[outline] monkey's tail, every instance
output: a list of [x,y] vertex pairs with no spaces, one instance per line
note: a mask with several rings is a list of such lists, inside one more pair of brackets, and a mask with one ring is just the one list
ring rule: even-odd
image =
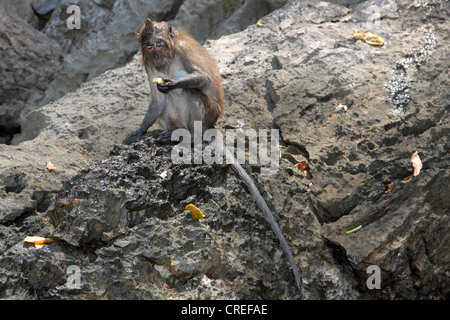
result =
[[279,227],[279,226],[267,204],[256,187],[252,179],[235,159],[229,150],[223,146],[223,143],[220,143],[216,138],[217,144],[221,144],[221,148],[225,151],[227,159],[233,159],[233,163],[232,167],[233,171],[237,174],[246,185],[249,191],[252,195],[256,201],[258,206],[264,214],[272,229],[278,238],[290,264],[292,270],[294,274],[297,286],[301,291],[301,277],[297,266],[295,262],[289,246]]

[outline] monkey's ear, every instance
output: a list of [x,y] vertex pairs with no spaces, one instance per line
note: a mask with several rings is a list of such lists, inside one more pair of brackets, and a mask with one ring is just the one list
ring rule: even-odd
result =
[[153,32],[154,26],[153,27],[153,22],[148,18],[147,17],[145,24],[145,29],[150,31]]
[[170,37],[174,37],[175,34],[174,33],[171,25],[169,23],[168,32]]

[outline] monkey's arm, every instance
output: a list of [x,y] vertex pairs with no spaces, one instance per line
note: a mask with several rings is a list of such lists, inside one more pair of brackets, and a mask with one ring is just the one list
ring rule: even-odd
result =
[[182,77],[174,80],[170,79],[163,79],[165,82],[157,85],[159,91],[166,93],[167,92],[174,89],[189,89],[200,88],[206,86],[211,82],[210,78],[206,75],[200,72],[195,72],[188,74],[184,72],[182,73],[187,74]]

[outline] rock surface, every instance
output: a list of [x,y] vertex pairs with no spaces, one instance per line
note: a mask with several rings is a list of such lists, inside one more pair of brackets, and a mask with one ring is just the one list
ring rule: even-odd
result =
[[27,99],[35,92],[43,93],[48,87],[60,64],[61,52],[59,45],[55,42],[23,21],[15,15],[10,16],[0,10],[0,71],[1,75],[0,82],[0,132],[13,132],[15,128],[20,126],[19,117],[26,105]]
[[[280,129],[281,153],[278,171],[273,175],[260,175],[261,164],[245,165],[270,206],[292,250],[302,276],[302,292],[297,291],[290,267],[274,234],[242,183],[230,172],[214,165],[174,165],[170,157],[173,146],[152,138],[155,129],[142,140],[128,146],[119,143],[138,126],[147,108],[149,88],[137,54],[121,62],[126,64],[85,81],[77,90],[28,114],[14,145],[0,145],[0,299],[20,299],[321,299],[450,299],[449,142],[449,4],[445,1],[372,1],[343,6],[341,1],[270,2],[265,10],[279,8],[262,17],[263,26],[250,25],[242,31],[206,41],[206,46],[219,62],[226,94],[226,109],[217,126],[222,131],[244,124],[242,129]],[[352,38],[352,31],[370,26],[387,41],[383,47],[374,47]],[[216,27],[248,6],[224,1],[223,17],[211,22]],[[368,267],[374,265],[381,269],[381,289],[368,289]],[[56,240],[38,250],[23,241],[31,234]],[[193,220],[184,207],[192,202],[207,215],[202,221]],[[417,150],[424,166],[419,176],[412,176],[411,155]],[[79,269],[81,284],[73,286],[67,269]],[[119,5],[119,1],[103,1],[99,13]],[[369,20],[374,5],[380,20]],[[70,45],[61,50],[66,57],[76,53],[67,51]],[[46,169],[48,160],[55,164],[56,170]],[[303,171],[295,165],[300,162],[308,163]],[[174,15],[172,20],[195,19]],[[216,28],[205,39],[221,33]],[[359,231],[345,234],[360,225]]]

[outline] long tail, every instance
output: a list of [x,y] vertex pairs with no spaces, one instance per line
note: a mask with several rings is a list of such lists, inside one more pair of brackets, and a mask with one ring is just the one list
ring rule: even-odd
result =
[[227,159],[233,159],[232,169],[241,179],[246,185],[248,189],[256,201],[258,206],[264,214],[272,229],[278,238],[290,264],[292,270],[294,274],[296,283],[300,291],[301,277],[297,266],[295,262],[289,246],[279,227],[279,226],[267,204],[256,187],[252,179],[251,178],[237,161],[228,149],[224,147],[223,142],[219,139],[215,139],[213,143],[216,147],[216,151],[220,147],[224,152]]

